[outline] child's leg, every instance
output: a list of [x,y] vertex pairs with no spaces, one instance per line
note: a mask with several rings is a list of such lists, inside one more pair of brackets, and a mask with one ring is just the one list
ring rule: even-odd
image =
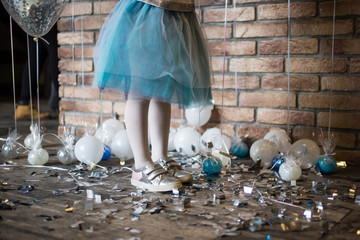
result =
[[149,114],[149,121],[150,135],[152,147],[152,154],[151,156],[153,161],[157,161],[161,158],[167,157],[168,143],[169,132],[171,115],[171,106],[169,103],[163,102],[153,99],[150,101]]
[[135,167],[137,170],[149,164],[152,164],[148,143],[148,120],[149,100],[145,99],[134,98],[129,96],[129,98],[127,101],[125,111],[125,122],[130,144],[134,155]]

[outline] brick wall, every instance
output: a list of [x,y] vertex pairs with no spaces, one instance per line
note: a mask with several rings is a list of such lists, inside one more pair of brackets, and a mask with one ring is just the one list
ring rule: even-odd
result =
[[[224,86],[222,73],[223,65],[223,48],[225,0],[199,0],[197,12],[201,18],[201,23],[209,41],[215,80],[213,87],[213,95],[216,104],[210,122],[200,130],[215,126],[219,127],[220,120],[223,120],[222,130],[229,136],[249,134],[250,139],[262,138],[272,127],[286,128],[287,124],[287,41],[288,30],[287,17],[287,0],[236,0],[237,6],[233,7],[233,0],[229,0],[226,33],[227,41]],[[338,144],[335,158],[360,165],[360,0],[337,0],[335,41],[333,67],[331,59],[333,1],[321,0],[292,0],[291,11],[291,34],[290,51],[291,55],[290,111],[291,137],[294,141],[303,138],[312,138],[319,133],[319,129],[327,130],[329,114],[329,97],[331,82],[333,82],[332,109],[332,130],[338,135]],[[98,1],[85,1],[75,1],[74,31],[72,28],[72,3],[68,4],[58,23],[60,83],[60,132],[63,125],[71,126],[75,123],[78,135],[83,134],[84,126],[93,126],[99,123],[100,115],[100,90],[89,87],[93,80],[94,66],[92,60],[92,54],[99,31],[99,21],[103,22],[117,1],[101,1],[101,9]],[[103,112],[105,118],[112,117],[116,111],[123,118],[125,103],[123,95],[103,94]],[[174,105],[172,115],[172,125],[176,128],[181,122],[181,112]],[[75,62],[72,61],[72,43],[75,44]],[[83,62],[81,43],[83,38]],[[235,80],[235,71],[237,71],[237,84]],[[83,25],[83,36],[80,32]],[[83,92],[82,79],[85,85]],[[235,13],[237,22],[234,23]]]

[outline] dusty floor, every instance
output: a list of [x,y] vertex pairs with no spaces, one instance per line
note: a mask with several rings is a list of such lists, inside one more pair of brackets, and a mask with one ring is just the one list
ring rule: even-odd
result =
[[[179,195],[171,193],[158,194],[139,191],[130,185],[130,171],[124,169],[120,170],[119,160],[115,158],[100,162],[109,171],[99,168],[89,171],[76,170],[74,165],[64,166],[56,158],[56,152],[61,146],[53,139],[48,139],[42,146],[51,154],[47,167],[37,168],[27,166],[27,157],[23,156],[10,162],[1,155],[0,160],[0,239],[215,239],[219,238],[234,239],[360,239],[360,204],[355,201],[356,195],[360,195],[359,184],[360,178],[359,167],[350,167],[339,169],[332,175],[320,177],[306,171],[294,187],[282,182],[270,172],[258,176],[260,168],[248,168],[250,161],[242,160],[233,161],[233,169],[216,177],[208,178],[202,174],[200,169],[190,169],[195,177],[193,182],[184,186]],[[4,128],[12,124],[11,120],[1,117],[2,137],[6,137],[7,132]],[[51,120],[44,123],[49,132],[56,132],[56,120]],[[101,204],[86,198],[89,190],[101,197]],[[30,122],[23,122],[21,130],[25,136]],[[251,194],[244,194],[244,187],[253,187]],[[131,166],[132,162],[127,162],[126,166]]]

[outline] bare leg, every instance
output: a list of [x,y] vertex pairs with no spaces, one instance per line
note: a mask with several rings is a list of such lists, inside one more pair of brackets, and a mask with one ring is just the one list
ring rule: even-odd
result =
[[150,102],[149,115],[149,121],[150,135],[152,146],[152,160],[155,161],[159,160],[161,158],[167,157],[168,141],[170,124],[171,114],[171,104],[152,99]]
[[148,145],[148,120],[149,100],[145,99],[141,99],[129,97],[129,99],[126,104],[125,113],[125,121],[129,139],[130,144],[134,155],[135,167],[137,170],[147,165],[152,164],[152,162]]

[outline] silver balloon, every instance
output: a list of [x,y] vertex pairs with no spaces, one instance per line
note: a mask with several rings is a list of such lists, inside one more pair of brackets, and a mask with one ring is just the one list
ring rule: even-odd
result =
[[76,158],[73,150],[69,150],[65,148],[61,148],[57,153],[57,156],[59,160],[62,164],[70,164],[76,161],[77,160]]
[[39,37],[45,35],[49,31],[59,18],[67,0],[5,0],[1,0],[5,8],[10,15],[18,24],[24,31],[30,35],[35,37]]
[[8,159],[14,159],[18,157],[19,155],[19,150],[18,146],[17,146],[14,144],[5,143],[2,147],[2,151],[1,151],[4,156]]

